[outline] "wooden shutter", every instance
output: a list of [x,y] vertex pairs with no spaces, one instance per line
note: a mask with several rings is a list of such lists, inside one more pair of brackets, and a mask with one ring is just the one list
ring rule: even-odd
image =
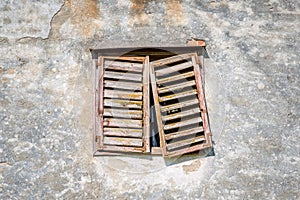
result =
[[149,141],[149,57],[106,57],[100,56],[98,60],[98,67],[96,73],[96,99],[95,103],[96,111],[96,150],[104,152],[150,152]]
[[199,65],[196,62],[197,58],[197,54],[183,54],[151,62],[150,63],[150,75],[153,93],[158,126],[160,138],[160,144],[163,150],[163,155],[170,157],[203,149],[211,146],[210,130],[209,129],[205,103],[202,83]]

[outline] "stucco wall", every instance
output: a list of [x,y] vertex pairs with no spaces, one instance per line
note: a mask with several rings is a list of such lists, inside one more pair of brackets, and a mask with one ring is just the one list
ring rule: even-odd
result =
[[[300,4],[295,0],[250,1],[160,0],[105,0],[101,1],[83,0],[27,1],[23,0],[13,1],[5,0],[0,2],[0,117],[1,121],[0,138],[0,199],[33,199],[42,198],[49,199],[62,198],[92,199],[99,198],[112,199],[116,198],[127,199],[143,198],[148,199],[187,199],[191,198],[206,199],[299,199],[300,138],[300,65],[299,51],[300,25]],[[205,60],[206,66],[206,93],[216,155],[211,157],[186,157],[179,160],[165,160],[160,157],[93,157],[92,142],[92,62],[89,48],[148,46],[164,46],[183,45],[191,37],[206,39],[210,58]]]

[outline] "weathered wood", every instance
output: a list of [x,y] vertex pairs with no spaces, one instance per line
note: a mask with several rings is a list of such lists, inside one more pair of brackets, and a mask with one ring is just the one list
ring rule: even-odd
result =
[[120,70],[125,71],[138,72],[142,72],[143,65],[140,63],[125,62],[115,61],[105,60],[105,65],[104,69]]
[[142,109],[143,102],[141,101],[130,100],[118,99],[104,99],[104,106],[116,107],[123,108],[131,108]]
[[142,100],[143,95],[142,92],[132,92],[117,90],[113,90],[105,89],[104,92],[104,97],[112,98],[127,99]]
[[105,108],[104,110],[104,114],[102,114],[106,117],[124,118],[131,119],[142,119],[143,112],[140,110],[133,110],[119,109],[115,109],[117,108],[111,109]]
[[132,138],[113,137],[104,137],[104,144],[111,145],[115,145],[128,146],[132,146],[141,147],[143,145],[143,141],[142,139]]
[[105,126],[112,127],[116,126],[116,127],[133,128],[142,128],[142,120],[126,119],[110,118],[104,118],[103,125]]
[[189,81],[178,84],[167,86],[160,88],[158,88],[158,92],[161,94],[162,93],[168,92],[172,92],[178,90],[180,90],[184,88],[193,86],[195,85],[195,81],[194,80],[190,80],[192,81]]
[[184,79],[184,80],[190,77],[194,76],[194,72],[190,71],[192,72],[183,73],[185,74],[180,74],[172,76],[169,76],[165,78],[157,79],[157,84],[162,84],[175,81],[179,80]]
[[149,86],[149,56],[147,56],[145,60],[143,72],[143,120],[144,144],[145,150],[146,152],[150,152],[150,105]]
[[176,142],[174,142],[167,144],[167,149],[170,150],[178,148],[183,146],[190,145],[194,143],[201,142],[201,141],[205,141],[205,137],[203,136],[198,136],[196,137],[187,139],[178,141]]
[[152,88],[154,101],[155,111],[157,119],[158,130],[159,132],[160,144],[162,148],[163,155],[165,155],[167,154],[166,149],[166,142],[164,136],[165,135],[164,133],[163,126],[161,118],[161,111],[160,109],[161,107],[159,103],[158,94],[157,88],[155,75],[154,68],[152,65],[152,63],[150,63],[150,77]]
[[99,57],[98,60],[99,66],[100,64],[98,71],[99,69],[98,80],[97,78],[98,84],[98,94],[99,96],[97,100],[98,102],[98,111],[97,109],[98,114],[99,126],[99,137],[96,139],[98,139],[99,147],[102,147],[103,145],[103,119],[104,105],[103,101],[104,87],[103,83],[104,77],[104,61],[103,57]]
[[125,80],[129,80],[141,82],[142,78],[142,75],[138,74],[129,73],[125,73],[110,71],[105,71],[104,76],[105,78],[120,79]]
[[168,64],[176,62],[183,60],[190,59],[191,55],[195,55],[193,54],[188,53],[186,54],[182,54],[175,56],[170,57],[151,62],[151,66],[154,67],[161,66],[165,64]]
[[177,65],[166,67],[168,68],[164,68],[162,69],[156,70],[156,76],[161,76],[163,75],[172,73],[177,72],[179,71],[193,66],[192,63],[193,62],[188,61],[190,62],[185,62]]
[[112,146],[106,145],[102,147],[102,150],[117,152],[128,152],[137,153],[141,153],[145,150],[144,149],[140,147],[136,147],[120,146]]
[[117,81],[108,80],[104,80],[104,87],[120,89],[123,89],[135,91],[136,90],[141,91],[142,89],[142,84],[140,83],[133,82]]
[[197,90],[195,89],[187,91],[185,91],[180,93],[176,93],[174,94],[161,97],[159,97],[159,101],[161,102],[170,100],[175,99],[181,98],[197,94]]
[[136,137],[141,138],[143,134],[143,133],[142,129],[138,129],[122,128],[114,128],[104,127],[104,135],[107,136],[113,136],[130,137]]
[[182,121],[173,123],[166,125],[164,125],[164,130],[168,130],[176,128],[178,128],[189,125],[194,124],[201,122],[202,122],[202,119],[199,117],[201,116],[195,118]]
[[[172,114],[168,115],[162,116],[162,120],[165,121],[176,119],[191,115],[198,113],[200,113],[200,109],[201,108],[198,107],[188,110]],[[199,116],[200,118],[200,115]]]
[[198,94],[198,98],[200,106],[202,119],[203,121],[203,126],[207,144],[205,144],[209,147],[212,146],[211,135],[211,133],[209,125],[207,111],[205,99],[204,88],[202,84],[202,77],[199,66],[196,64],[195,56],[193,57],[192,58],[193,65],[194,67],[194,71],[196,79],[196,83]]
[[143,62],[145,59],[145,57],[135,57],[127,56],[117,57],[105,56],[106,59],[117,60],[132,61],[138,61]]
[[[93,148],[96,152],[100,145],[100,139],[99,140],[100,135],[100,129],[99,131],[101,124],[100,125],[99,110],[99,67],[101,67],[102,66],[98,66],[98,61],[97,59],[93,59],[94,61],[94,69],[93,67],[94,75],[94,80],[93,84],[94,96],[93,102],[94,108],[93,114],[94,120],[94,131]],[[97,141],[97,137],[98,139],[99,141]]]
[[166,136],[164,137],[168,140],[173,139],[180,137],[183,137],[188,135],[192,135],[203,131],[203,127],[199,126],[189,129],[185,130],[172,133],[164,135]]
[[161,107],[161,111],[164,112],[170,111],[176,109],[185,107],[197,104],[199,104],[198,99],[192,99],[194,100],[185,101],[174,104],[163,106]]
[[188,153],[189,153],[203,149],[208,148],[207,144],[200,144],[193,146],[189,147],[174,151],[170,152],[167,152],[169,153],[165,156],[168,157],[170,157],[168,158],[178,156]]
[[[199,75],[195,70],[181,74],[173,75],[166,77],[159,78],[160,76],[165,75],[185,69],[189,69],[189,67],[195,68],[195,53],[187,54],[175,56],[151,62],[151,80],[154,97],[155,106],[160,108],[160,111],[156,109],[158,126],[163,154],[165,156],[170,156],[178,155],[198,150],[207,146],[203,145],[196,145],[188,148],[189,144],[205,141],[205,134],[201,136],[197,136],[196,138],[184,139],[187,136],[194,137],[192,136],[206,129],[201,127],[199,123],[203,121],[199,112],[202,112],[202,108],[199,104],[198,94],[200,90],[194,89],[189,89],[197,84],[196,80]],[[163,106],[160,106],[159,102],[169,102],[174,99],[180,99],[181,102]],[[182,121],[176,122],[162,126],[162,120],[166,121],[168,120],[179,119],[180,117]],[[170,130],[178,128],[181,131],[166,134],[166,136],[164,131]],[[190,108],[181,112],[177,112],[181,109],[193,105],[197,105],[197,108]],[[175,113],[169,115],[161,116],[161,112]],[[163,93],[175,91],[174,94],[168,95],[163,95]],[[183,61],[186,60],[185,63],[173,65],[176,62]],[[186,79],[192,77],[196,77],[193,81],[189,81]],[[155,67],[165,65],[169,67],[156,68]],[[179,140],[175,142],[169,141],[175,138]],[[198,116],[190,116],[196,113]],[[180,147],[184,149],[175,150]],[[179,84],[174,84],[177,82],[182,82]],[[157,96],[159,92],[160,96]],[[190,96],[194,94],[194,97]],[[185,130],[182,130],[183,126]],[[190,98],[183,98],[188,97]]]

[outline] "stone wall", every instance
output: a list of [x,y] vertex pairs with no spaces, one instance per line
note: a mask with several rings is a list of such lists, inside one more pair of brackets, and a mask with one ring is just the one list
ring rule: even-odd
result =
[[[300,82],[300,51],[300,3],[296,0],[249,1],[195,0],[97,0],[56,0],[52,1],[40,0],[24,1],[2,0],[0,4],[0,109],[1,126],[0,131],[0,199],[136,199],[195,199],[299,199],[300,139]],[[93,157],[92,140],[92,95],[93,65],[89,48],[120,47],[163,46],[184,45],[190,37],[201,38],[207,41],[207,48],[210,58],[205,60],[206,93],[214,143],[215,156],[207,157],[200,156],[191,158],[185,157],[180,160],[166,160],[161,157],[141,156],[111,157]]]

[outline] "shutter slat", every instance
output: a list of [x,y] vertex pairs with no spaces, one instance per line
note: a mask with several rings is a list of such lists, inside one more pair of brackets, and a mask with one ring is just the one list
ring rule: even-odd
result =
[[162,59],[155,61],[151,62],[151,66],[155,67],[165,65],[163,64],[168,64],[176,62],[183,60],[190,59],[192,54],[182,54],[178,56],[169,57],[164,59]]
[[[145,150],[144,149],[140,147],[136,147],[122,146],[105,145],[104,145],[102,148],[102,150],[112,152],[130,152],[141,153]],[[103,154],[105,155],[105,151]],[[106,154],[109,155],[111,154]]]
[[191,67],[192,67],[192,62],[184,62],[186,63],[177,64],[179,65],[170,66],[166,68],[162,69],[156,71],[156,75],[158,76],[162,76],[163,75],[172,73],[177,72],[184,69]]
[[185,126],[198,123],[202,122],[202,119],[200,117],[196,117],[196,118],[191,119],[178,122],[173,123],[166,125],[164,125],[164,130],[168,130],[181,127],[184,126]]
[[197,104],[199,103],[197,99],[194,99],[192,100],[181,102],[174,104],[163,106],[161,107],[161,111],[164,112],[170,111],[176,109],[185,107]]
[[105,90],[104,91],[104,97],[112,98],[127,99],[142,100],[142,96],[143,96],[142,92],[133,92],[127,91],[115,90],[111,90],[107,89]]
[[134,146],[141,147],[143,145],[143,141],[142,139],[130,138],[113,137],[104,137],[104,144],[111,145],[115,145],[130,146]]
[[169,76],[165,78],[157,79],[157,84],[162,84],[175,81],[183,79],[186,79],[190,77],[194,76],[194,72],[190,71],[192,72],[189,72],[185,73],[172,76]]
[[112,127],[116,126],[116,127],[133,128],[142,128],[142,120],[126,119],[110,118],[104,118],[103,125],[105,126]]
[[143,104],[143,102],[141,101],[128,100],[118,99],[105,99],[104,102],[104,106],[116,107],[125,108],[132,108],[141,109]]
[[130,82],[120,81],[104,80],[104,87],[113,88],[125,89],[130,90],[137,90],[141,91],[142,89],[142,84],[140,83]]
[[104,70],[105,69],[120,70],[125,71],[138,72],[142,72],[142,69],[143,65],[139,63],[122,62],[116,61],[106,61],[105,64]]
[[128,80],[136,81],[141,82],[142,78],[142,75],[138,74],[129,73],[125,73],[109,71],[105,71],[104,73],[104,77],[107,78],[117,79]]
[[159,97],[159,100],[160,102],[167,101],[174,99],[177,99],[193,95],[197,94],[197,90],[195,89],[193,90],[185,91],[180,93],[176,93],[174,94],[161,97]]
[[104,127],[104,135],[107,136],[113,136],[130,137],[136,137],[141,138],[143,134],[142,129],[135,129],[125,128],[127,129],[123,128],[112,128]]
[[189,110],[187,110],[185,111],[172,114],[168,115],[162,116],[162,120],[165,121],[176,119],[191,115],[198,113],[200,113],[200,108],[199,107]]
[[166,140],[174,139],[180,137],[182,137],[195,134],[203,131],[203,127],[199,126],[197,126],[197,127],[181,131],[176,132],[174,133],[166,134],[165,139],[166,137]]
[[113,117],[120,118],[137,119],[142,119],[142,116],[143,114],[141,110],[131,110],[115,109],[117,108],[111,109],[105,108],[104,110],[104,114],[102,114],[106,117]]
[[160,88],[158,88],[158,92],[160,93],[171,92],[182,89],[187,87],[194,86],[196,84],[194,80],[186,82],[185,82],[178,84],[164,87]]
[[168,151],[169,150],[170,150],[178,148],[183,146],[190,145],[194,143],[201,142],[201,141],[205,141],[205,137],[203,136],[198,136],[196,137],[187,139],[176,142],[171,143],[167,144]]
[[205,144],[197,144],[199,145],[189,146],[191,147],[182,148],[178,150],[174,150],[170,152],[169,151],[167,156],[170,157],[179,156],[183,154],[192,152],[197,151],[201,149],[207,148],[207,145]]

